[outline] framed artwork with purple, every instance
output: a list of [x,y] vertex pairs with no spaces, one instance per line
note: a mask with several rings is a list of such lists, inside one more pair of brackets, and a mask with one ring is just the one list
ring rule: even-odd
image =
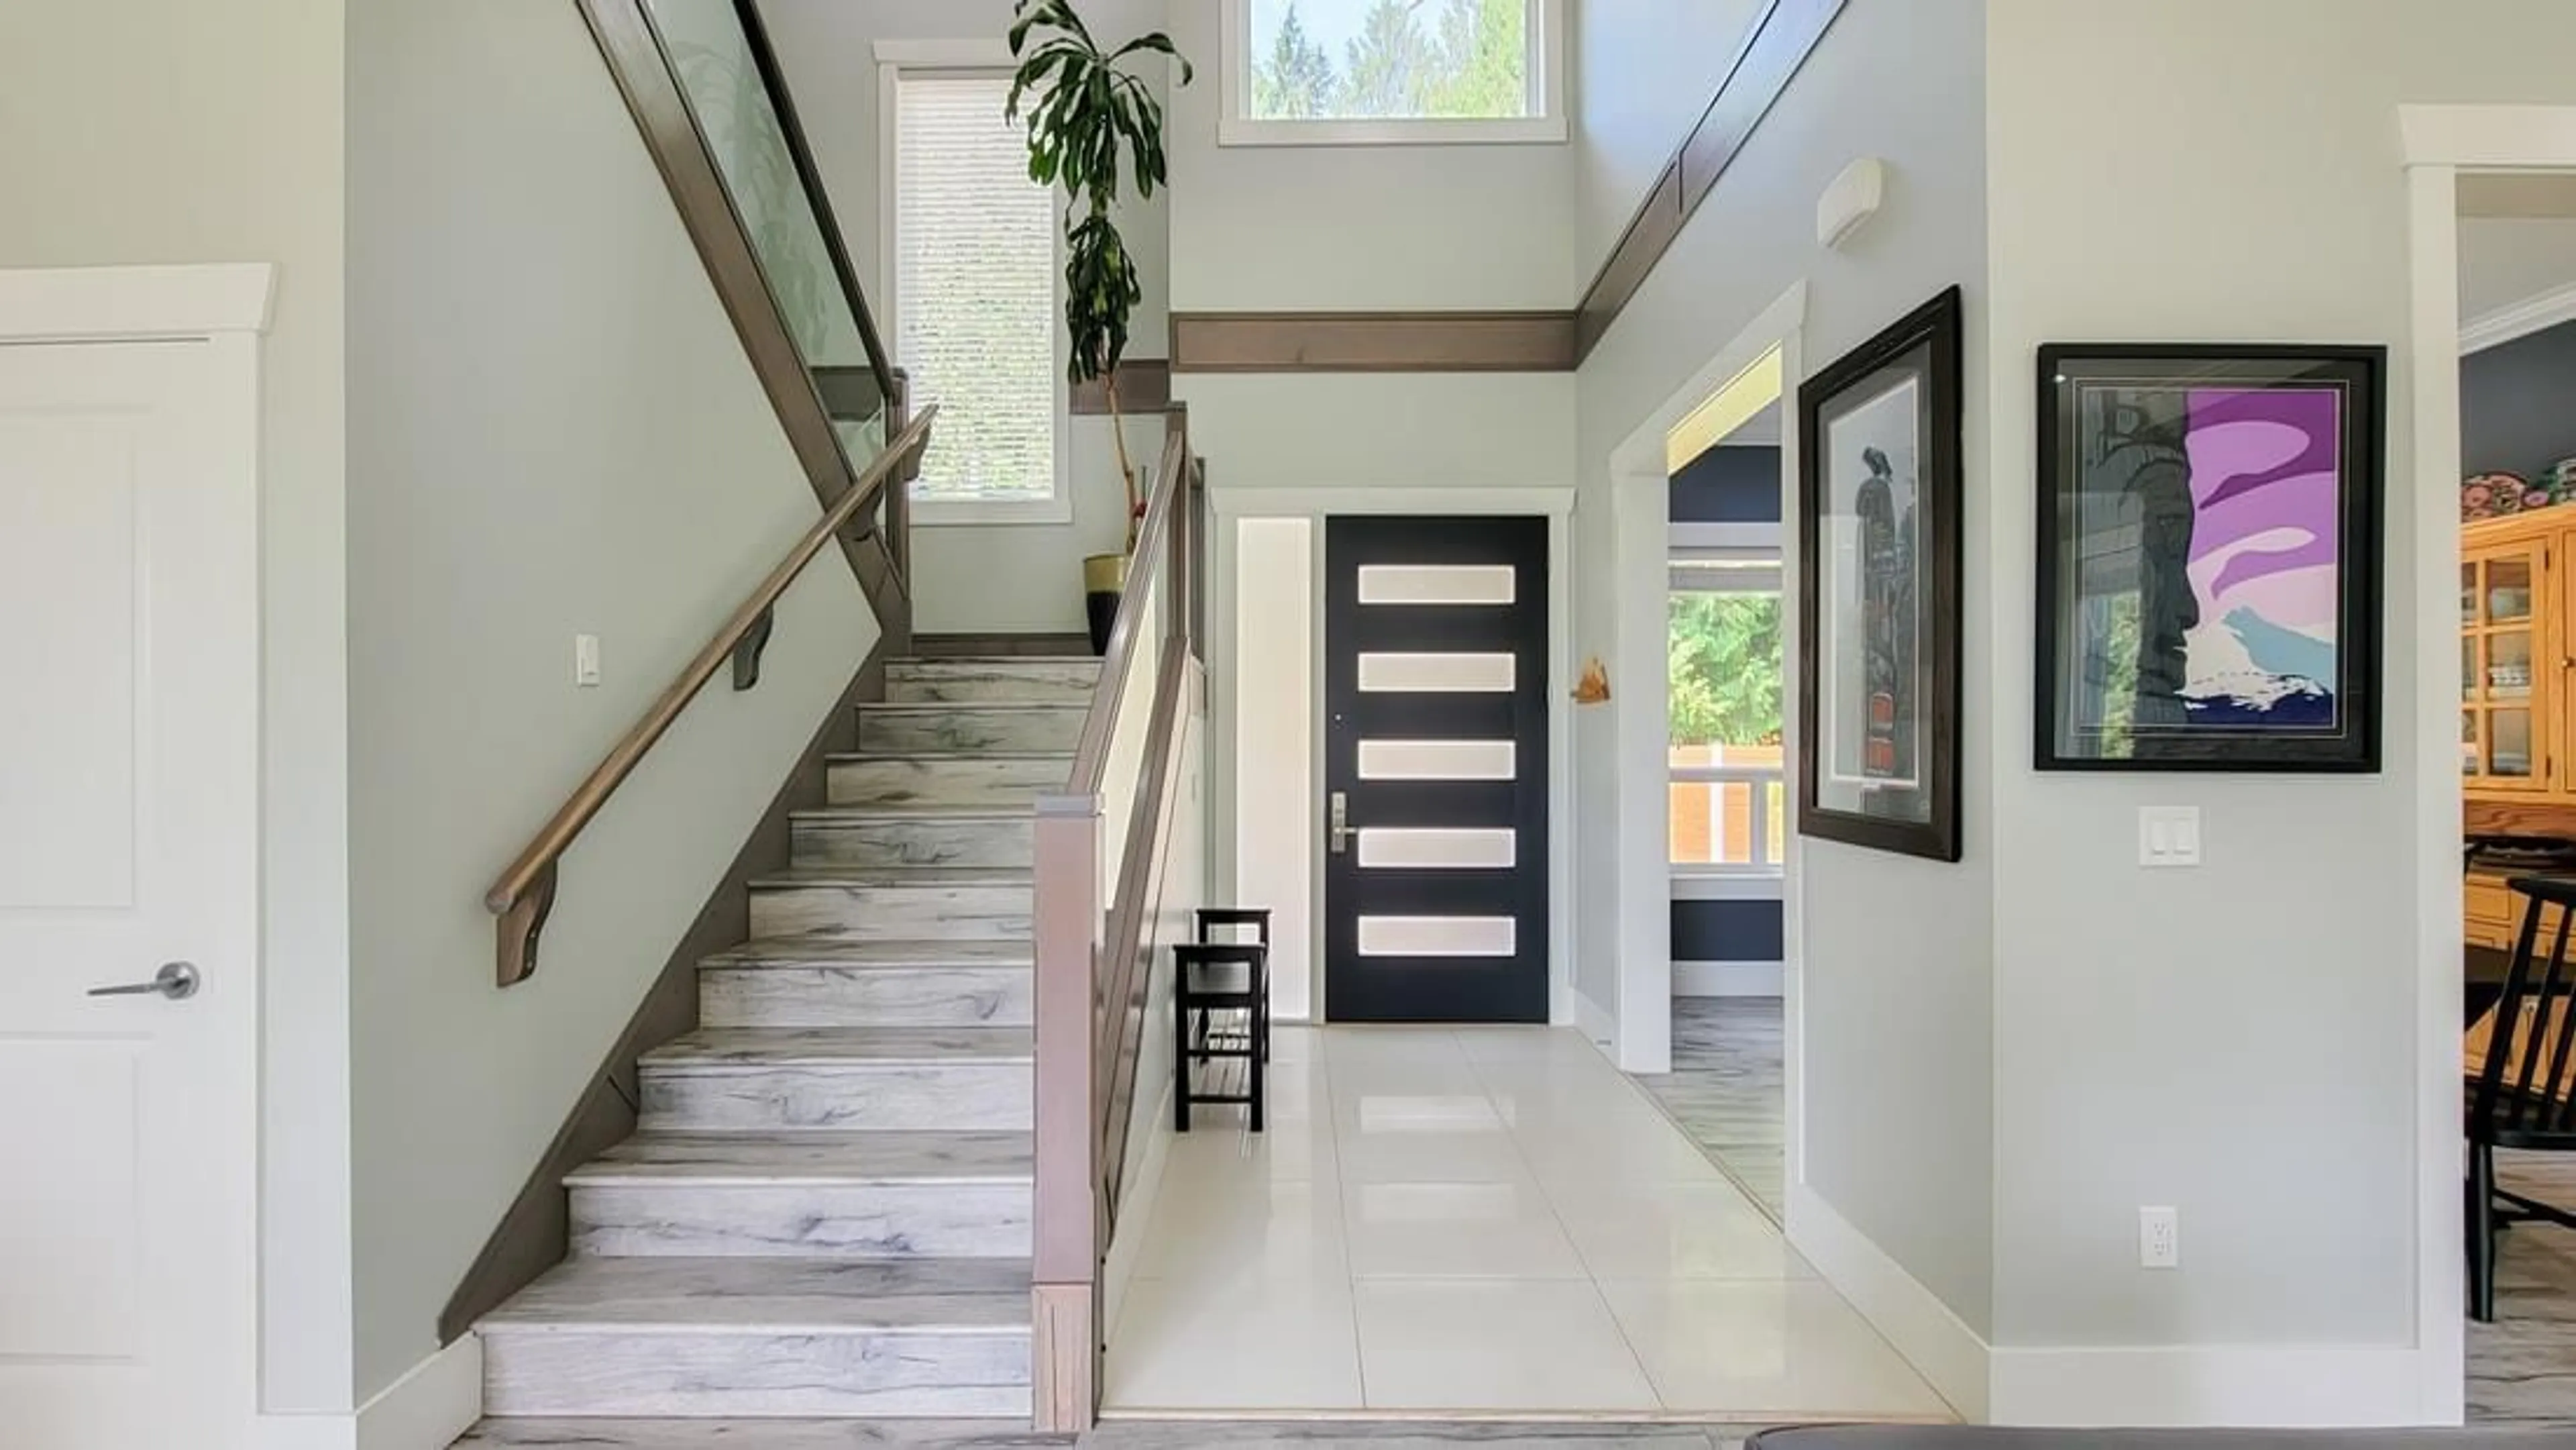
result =
[[1802,383],[1797,397],[1800,449],[1799,832],[1806,836],[1944,861],[1960,860],[1960,710],[1962,507],[1962,293],[1953,286]]
[[2051,344],[2039,349],[2039,530],[2035,764],[2041,770],[2375,772],[2379,767],[2381,530],[2385,349],[2373,346]]

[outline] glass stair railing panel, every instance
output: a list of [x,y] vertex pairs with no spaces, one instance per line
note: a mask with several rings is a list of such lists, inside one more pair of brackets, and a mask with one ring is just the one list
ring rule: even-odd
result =
[[762,27],[748,0],[644,0],[644,6],[790,333],[814,379],[845,453],[853,462],[871,459],[885,446],[891,370]]

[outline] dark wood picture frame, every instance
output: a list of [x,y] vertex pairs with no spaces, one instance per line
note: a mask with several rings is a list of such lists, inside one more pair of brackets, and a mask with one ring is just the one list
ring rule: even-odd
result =
[[[2375,345],[2052,343],[2037,351],[2037,541],[2033,761],[2041,771],[2375,773],[2381,769],[2382,586],[2386,431],[2386,347]],[[2073,750],[2072,687],[2062,652],[2072,634],[2065,588],[2078,571],[2075,498],[2083,492],[2084,390],[2116,384],[2148,393],[2214,389],[2255,393],[2334,391],[2335,637],[2331,645],[2289,634],[2259,615],[2245,627],[2303,649],[2332,648],[2334,680],[2322,681],[2334,708],[2331,724],[2177,721],[2124,756]],[[2140,406],[2134,453],[2159,448],[2165,457],[2162,484],[2198,527],[2211,501],[2190,492],[2196,402],[2167,417]],[[2316,473],[2305,453],[2269,468],[2277,483]],[[2138,586],[2141,614],[2149,613],[2144,583]],[[2178,688],[2167,697],[2177,709],[2185,698]],[[2279,699],[2267,695],[2262,709],[2270,715]],[[2197,617],[2201,604],[2193,584],[2191,607]],[[2173,661],[2186,661],[2177,637]],[[2241,695],[2225,703],[2242,713]],[[2135,487],[2149,486],[2142,466]]]
[[[1806,836],[1947,862],[1961,859],[1960,782],[1963,496],[1962,455],[1963,291],[1954,285],[1808,379],[1798,389],[1800,589],[1799,769],[1798,831]],[[1820,684],[1827,661],[1821,550],[1833,461],[1829,428],[1848,396],[1872,397],[1910,381],[1915,385],[1915,485],[1909,582],[1918,621],[1908,681],[1918,703],[1910,744],[1916,788],[1876,795],[1890,810],[1858,810],[1827,804],[1821,788],[1831,742],[1822,727]],[[1903,721],[1902,703],[1890,701],[1891,720]],[[1867,720],[1846,725],[1866,733]]]

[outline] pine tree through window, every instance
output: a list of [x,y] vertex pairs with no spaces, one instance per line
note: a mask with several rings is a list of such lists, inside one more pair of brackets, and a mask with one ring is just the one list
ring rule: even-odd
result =
[[1563,140],[1552,69],[1556,0],[1228,0],[1229,102],[1225,140],[1235,144],[1451,140]]

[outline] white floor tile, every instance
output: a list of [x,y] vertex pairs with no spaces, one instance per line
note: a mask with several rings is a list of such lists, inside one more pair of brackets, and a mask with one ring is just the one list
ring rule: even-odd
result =
[[1549,1196],[1588,1271],[1600,1279],[1665,1280],[1709,1279],[1778,1280],[1813,1278],[1813,1270],[1788,1246],[1781,1231],[1740,1190],[1726,1183],[1558,1185]]
[[1548,1186],[1577,1188],[1597,1184],[1710,1183],[1726,1181],[1698,1147],[1651,1109],[1643,1109],[1650,1121],[1613,1113],[1592,1124],[1545,1122],[1518,1125],[1513,1134],[1533,1172]]
[[1921,1378],[1833,1290],[1819,1282],[1783,1283],[1603,1280],[1599,1287],[1667,1409],[1822,1418],[1883,1415],[1947,1416],[1948,1409]]
[[1205,1177],[1176,1163],[1169,1166],[1148,1225],[1149,1239],[1139,1254],[1136,1276],[1196,1283],[1214,1295],[1249,1279],[1313,1280],[1348,1277],[1348,1262],[1341,1204],[1332,1186],[1308,1181],[1279,1181],[1254,1177],[1247,1168],[1239,1178]]
[[1346,1234],[1354,1277],[1554,1279],[1586,1278],[1582,1261],[1547,1200],[1534,1183],[1351,1183],[1345,1185]]
[[1263,1176],[1278,1182],[1312,1182],[1330,1186],[1339,1183],[1333,1131],[1329,1116],[1298,1120],[1272,1120],[1261,1134],[1251,1134],[1238,1124],[1195,1126],[1191,1132],[1172,1136],[1167,1172],[1182,1172],[1195,1182]]
[[1446,1281],[1363,1281],[1355,1288],[1366,1408],[1524,1411],[1652,1410],[1658,1406],[1652,1387],[1590,1282]]
[[1351,1409],[1363,1404],[1351,1287],[1346,1281],[1318,1279],[1227,1286],[1223,1291],[1198,1281],[1139,1280],[1132,1286],[1107,1358],[1105,1389],[1107,1403],[1122,1410]]
[[1414,1126],[1376,1130],[1346,1127],[1337,1136],[1334,1148],[1345,1183],[1462,1182],[1536,1184],[1516,1139],[1496,1125],[1485,1129]]

